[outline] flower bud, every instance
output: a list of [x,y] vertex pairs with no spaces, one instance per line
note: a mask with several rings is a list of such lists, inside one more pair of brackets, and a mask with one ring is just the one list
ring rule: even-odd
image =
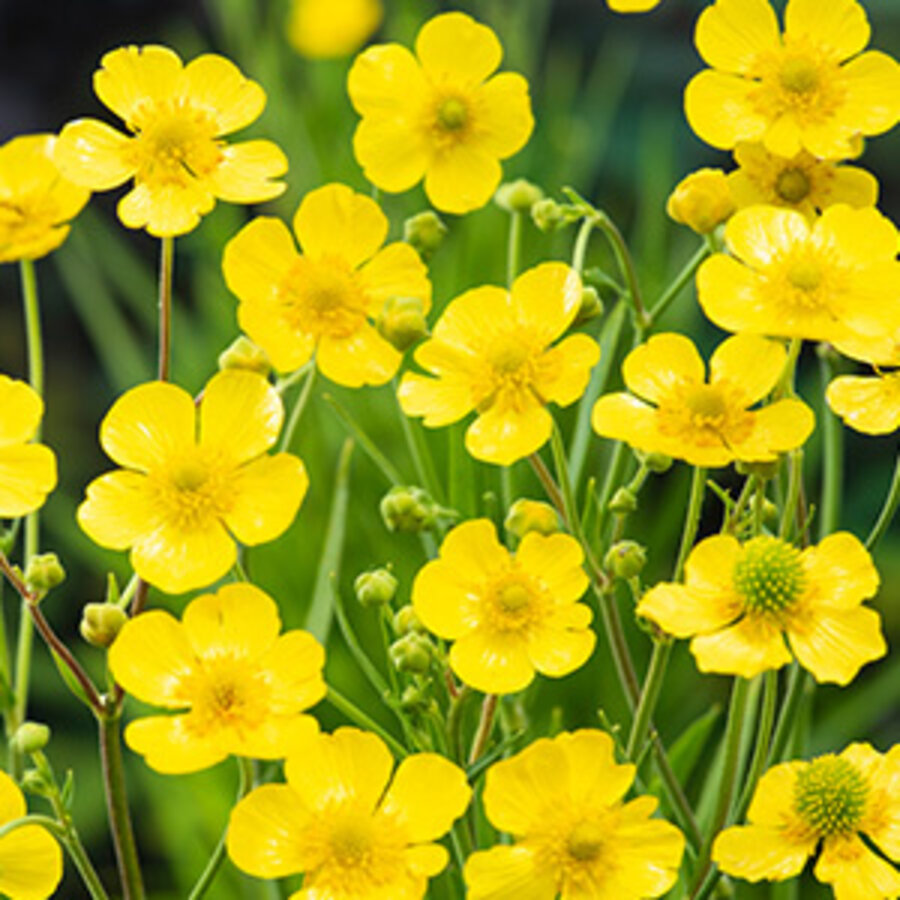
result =
[[421,532],[429,529],[434,525],[437,509],[427,492],[417,486],[394,486],[382,499],[380,505],[381,517],[390,532]]
[[735,209],[727,177],[721,169],[704,168],[688,175],[678,184],[667,200],[667,214],[675,221],[688,226],[697,233],[702,235],[710,232],[732,215]]
[[393,627],[395,632],[401,636],[413,633],[425,633],[426,630],[420,621],[412,605],[405,605],[398,610],[394,616],[393,621]]
[[434,702],[429,693],[428,687],[420,685],[410,684],[404,690],[400,699],[400,704],[401,708],[405,713],[413,715],[417,714],[421,715],[427,713],[430,709],[434,707]]
[[361,605],[368,607],[386,606],[390,604],[396,593],[398,581],[387,568],[382,567],[374,570],[362,573],[355,578],[354,587],[357,598]]
[[779,521],[779,510],[775,503],[774,503],[766,497],[763,502],[763,507],[762,512],[764,524],[773,525]]
[[398,351],[403,352],[424,337],[428,332],[423,299],[415,297],[391,297],[384,304],[376,320],[376,326],[379,333]]
[[763,480],[771,480],[777,476],[780,465],[780,460],[776,459],[771,461],[755,462],[737,461],[735,465],[736,471],[740,474],[746,476],[755,476]]
[[51,735],[51,729],[45,724],[29,721],[22,723],[13,735],[11,742],[21,755],[28,755],[43,750],[49,742]]
[[545,198],[535,202],[531,208],[532,221],[540,231],[547,232],[554,230],[566,223],[567,219],[563,212],[562,207],[557,202],[550,198]]
[[673,463],[672,458],[664,454],[656,452],[646,452],[634,449],[634,453],[639,462],[645,466],[651,472],[658,474],[662,474],[668,471],[671,467]]
[[614,494],[608,505],[608,509],[615,514],[622,515],[626,515],[635,511],[638,507],[638,503],[637,498],[633,491],[625,487],[620,487]]
[[632,540],[623,540],[612,545],[604,558],[604,567],[615,576],[625,580],[635,577],[643,570],[647,560],[646,550],[643,546]]
[[417,633],[408,633],[389,646],[389,657],[392,664],[398,671],[416,674],[425,674],[430,669],[433,653],[433,648],[431,642],[425,635]]
[[404,241],[410,244],[419,254],[424,259],[428,259],[441,245],[448,230],[446,225],[434,211],[426,210],[407,219],[404,223]]
[[604,310],[604,305],[596,288],[590,285],[585,285],[582,291],[581,302],[579,310],[573,322],[572,327],[578,327],[602,314]]
[[28,769],[23,774],[20,784],[23,791],[33,795],[49,797],[54,793],[54,787],[48,778],[46,774],[37,769]]
[[128,618],[127,614],[117,606],[105,603],[87,603],[83,609],[81,621],[79,627],[81,635],[85,641],[95,647],[108,648],[113,642]]
[[270,374],[272,366],[265,352],[246,336],[241,335],[232,342],[218,357],[218,366],[220,370],[233,369],[251,371],[266,377]]
[[24,574],[24,580],[29,589],[38,595],[43,595],[60,584],[65,580],[66,574],[55,553],[46,553],[34,556],[29,561]]
[[500,185],[494,196],[495,203],[502,209],[510,213],[521,212],[527,212],[532,209],[535,204],[543,199],[544,194],[541,188],[525,179],[520,178]]
[[560,530],[559,518],[554,508],[548,503],[521,498],[511,504],[504,523],[505,530],[521,540],[527,533],[533,531],[543,535],[550,535]]

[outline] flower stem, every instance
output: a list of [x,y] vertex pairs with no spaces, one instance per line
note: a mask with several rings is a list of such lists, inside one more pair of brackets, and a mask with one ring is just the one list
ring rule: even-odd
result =
[[329,686],[326,699],[331,705],[360,727],[373,731],[387,744],[395,756],[402,759],[409,755],[405,747],[395,738],[345,696],[336,690],[333,686]]
[[[823,451],[822,488],[819,514],[819,540],[837,530],[840,514],[843,461],[843,426],[840,420],[825,403],[823,413]],[[823,394],[833,374],[833,369],[827,357],[822,355],[819,362]]]
[[510,225],[508,234],[507,253],[507,287],[511,287],[519,272],[521,253],[523,212],[513,210],[510,214]]
[[596,223],[592,216],[586,216],[582,221],[574,244],[572,260],[572,267],[580,275],[584,272],[586,253],[590,237]]
[[159,277],[158,312],[159,317],[158,372],[158,380],[163,381],[168,381],[170,376],[171,346],[172,290],[174,251],[174,239],[170,237],[162,237],[161,242]]
[[286,452],[290,449],[294,435],[310,397],[315,380],[316,370],[315,366],[310,366],[302,387],[292,408],[283,432],[278,452]]
[[806,672],[797,663],[792,663],[786,691],[767,757],[767,766],[775,765],[781,761],[797,723],[800,704],[807,680]]
[[665,290],[649,312],[647,316],[647,331],[651,329],[658,319],[692,279],[700,265],[711,252],[709,245],[704,242]]
[[744,818],[757,784],[766,767],[772,735],[778,689],[778,671],[772,670],[764,674],[764,690],[760,718],[757,729],[757,740],[745,785],[736,809],[734,819],[739,822]]
[[706,475],[706,469],[694,466],[688,505],[682,539],[673,576],[673,581],[677,582],[681,580],[686,560],[693,546],[698,531],[705,491]]
[[866,548],[870,551],[874,550],[893,520],[900,498],[900,455],[898,455],[890,487],[881,511],[876,522],[866,540]]
[[640,754],[644,740],[650,724],[664,679],[673,644],[671,639],[665,637],[654,642],[651,658],[632,724],[626,748],[626,757],[631,761],[636,761]]
[[612,249],[621,273],[628,287],[630,302],[632,306],[636,331],[642,336],[650,325],[650,319],[644,307],[641,293],[633,260],[621,233],[613,221],[604,212],[597,210],[594,219],[595,225],[606,237]]
[[482,755],[488,743],[493,726],[499,696],[495,694],[488,694],[484,697],[479,721],[468,760],[468,765],[472,766]]

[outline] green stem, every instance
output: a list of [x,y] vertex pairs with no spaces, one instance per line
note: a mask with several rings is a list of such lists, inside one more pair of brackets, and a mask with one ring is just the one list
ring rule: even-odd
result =
[[519,272],[521,252],[523,212],[513,210],[510,214],[510,224],[508,236],[507,251],[507,286],[511,287]]
[[404,412],[397,398],[397,384],[395,379],[393,386],[397,412],[412,461],[420,485],[425,488],[432,498],[439,503],[443,503],[440,487],[438,483],[433,464],[426,445],[421,439],[421,434],[415,430],[414,424]]
[[580,276],[584,270],[586,254],[591,234],[596,224],[592,216],[586,216],[583,220],[578,232],[573,249],[572,263],[572,267]]
[[676,276],[672,283],[668,286],[648,314],[647,330],[651,329],[658,319],[692,279],[700,265],[710,254],[710,247],[705,241]]
[[472,766],[482,755],[489,741],[494,722],[498,699],[497,694],[489,694],[484,697],[479,721],[474,738],[467,765]]
[[694,467],[688,505],[682,539],[673,576],[673,581],[677,582],[681,580],[685,563],[694,543],[698,531],[704,496],[706,479],[706,470],[701,467]]
[[595,218],[596,227],[601,230],[609,242],[621,273],[628,287],[630,300],[632,306],[636,331],[642,336],[649,326],[650,321],[643,304],[641,293],[633,260],[621,233],[613,221],[604,212],[597,210]]
[[462,716],[465,705],[472,695],[471,689],[464,685],[455,696],[451,696],[446,722],[446,729],[449,743],[454,760],[460,764],[464,764],[464,756],[462,730]]
[[403,760],[408,754],[406,748],[395,738],[351,701],[336,690],[333,686],[329,686],[326,699],[333,707],[359,726],[375,733],[387,744],[395,756]]
[[[819,514],[819,540],[837,530],[840,514],[843,461],[843,426],[840,420],[825,403],[822,415],[823,447],[822,487]],[[824,355],[819,358],[823,395],[833,373],[832,367]]]
[[805,670],[800,667],[797,662],[792,663],[787,687],[775,730],[767,756],[767,765],[771,766],[781,762],[798,720],[797,713],[802,699],[807,678]]
[[31,825],[36,825],[45,828],[58,838],[63,840],[64,834],[64,830],[61,824],[56,820],[47,816],[36,814],[27,814],[4,823],[0,828],[0,840],[19,828]]
[[898,455],[890,487],[881,511],[876,522],[866,540],[866,548],[870,551],[874,550],[893,520],[900,498],[900,455]]
[[[188,897],[188,900],[200,900],[210,887],[226,855],[226,843],[227,827]],[[236,803],[242,799],[248,792],[252,784],[252,765],[249,759],[242,757],[237,757],[239,772],[239,778]]]
[[635,713],[626,748],[626,758],[631,761],[636,761],[642,749],[653,716],[665,675],[673,644],[669,638],[663,638],[654,642],[653,650],[644,683]]
[[321,396],[332,408],[347,430],[391,485],[399,486],[407,483],[401,474],[339,401],[333,395],[325,393]]
[[778,690],[778,671],[772,670],[764,674],[764,690],[759,722],[757,728],[757,740],[745,785],[736,809],[734,820],[740,822],[744,817],[749,806],[757,784],[766,767],[772,734]]
[[282,435],[279,452],[286,452],[290,449],[294,435],[310,397],[315,380],[316,370],[315,366],[310,366],[308,373],[291,411]]
[[779,526],[779,537],[784,540],[790,540],[792,531],[796,522],[802,486],[803,456],[802,447],[790,452],[788,491]]
[[171,347],[172,291],[174,252],[174,237],[162,237],[161,242],[159,277],[158,312],[159,317],[158,354],[158,380],[168,382],[170,375]]

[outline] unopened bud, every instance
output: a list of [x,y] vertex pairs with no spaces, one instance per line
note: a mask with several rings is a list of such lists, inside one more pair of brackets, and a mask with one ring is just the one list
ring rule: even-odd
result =
[[362,573],[355,578],[354,587],[357,598],[361,605],[368,607],[386,606],[391,603],[396,593],[398,582],[392,573],[386,568],[382,567],[371,571]]
[[381,517],[390,532],[420,532],[430,529],[435,521],[437,509],[427,492],[417,486],[394,486],[383,498],[380,504]]
[[423,686],[411,684],[404,689],[400,699],[400,705],[402,710],[409,714],[422,714],[428,711],[433,704],[433,701],[429,694],[428,688]]
[[54,787],[48,778],[46,774],[37,769],[28,769],[23,774],[20,784],[23,791],[38,796],[51,796],[54,792]]
[[626,515],[635,511],[638,507],[638,501],[633,491],[626,487],[620,487],[614,494],[610,501],[608,506],[609,510],[615,514],[622,515]]
[[581,305],[573,323],[573,327],[577,327],[601,315],[604,310],[604,305],[596,288],[590,285],[585,285],[582,290]]
[[612,545],[604,558],[604,567],[615,576],[625,580],[635,577],[643,570],[647,560],[646,549],[635,541],[623,540]]
[[779,521],[779,517],[778,506],[766,497],[763,502],[762,516],[764,524],[772,525]]
[[65,580],[66,574],[55,552],[35,555],[29,561],[24,574],[24,580],[29,589],[42,596]]
[[426,210],[407,219],[404,224],[404,240],[412,246],[423,259],[428,259],[440,246],[448,230],[446,225],[434,211]]
[[43,750],[47,745],[51,737],[51,730],[47,725],[26,720],[15,732],[12,739],[13,746],[23,755],[28,755]]
[[128,618],[127,614],[117,606],[104,603],[87,603],[83,609],[79,628],[81,635],[85,641],[95,647],[106,648],[111,645],[126,622]]
[[706,234],[712,231],[734,213],[735,209],[727,177],[721,169],[704,168],[690,174],[678,184],[668,199],[666,209],[669,216],[676,222],[686,225],[699,234]]
[[393,666],[399,671],[417,674],[425,674],[429,669],[432,661],[433,649],[430,641],[425,635],[417,633],[408,633],[389,646],[389,657]]
[[428,333],[424,301],[417,297],[391,297],[384,304],[376,320],[377,331],[396,349],[401,353],[423,338]]
[[646,452],[635,449],[634,453],[639,462],[645,466],[651,472],[658,474],[662,474],[666,472],[671,468],[673,461],[671,457],[665,454],[656,452]]
[[500,185],[495,194],[494,201],[499,207],[510,213],[519,212],[527,212],[532,209],[535,204],[544,198],[544,194],[541,188],[526,180],[521,178]]
[[425,629],[418,617],[412,605],[405,605],[398,610],[393,619],[393,627],[395,632],[401,636],[413,633],[425,633]]
[[272,366],[266,353],[246,336],[242,335],[236,339],[218,356],[218,366],[220,370],[233,369],[251,371],[266,377],[270,374]]
[[537,228],[544,232],[552,231],[566,223],[567,219],[560,204],[550,198],[543,198],[532,205],[531,210],[532,220]]
[[554,508],[547,503],[523,498],[519,498],[510,507],[504,523],[505,530],[521,540],[528,532],[537,532],[543,535],[550,535],[560,530],[559,518]]
[[735,465],[736,471],[740,474],[746,476],[755,476],[763,480],[771,480],[777,476],[780,464],[780,460],[776,460],[761,462],[753,462],[737,461]]

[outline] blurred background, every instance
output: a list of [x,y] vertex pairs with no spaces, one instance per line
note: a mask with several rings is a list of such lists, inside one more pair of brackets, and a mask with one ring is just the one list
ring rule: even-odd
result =
[[[652,15],[617,16],[600,0],[481,0],[465,3],[386,0],[386,19],[374,39],[411,44],[420,25],[436,12],[460,8],[495,28],[505,48],[504,67],[525,74],[531,85],[537,127],[527,148],[504,165],[506,177],[527,177],[555,197],[569,184],[611,215],[629,239],[650,304],[699,246],[697,237],[664,216],[665,197],[683,175],[706,164],[731,169],[730,155],[709,149],[690,133],[682,112],[682,88],[702,65],[690,38],[701,0],[665,0]],[[350,152],[356,118],[344,88],[351,59],[307,60],[285,40],[288,0],[43,0],[0,0],[0,143],[24,132],[57,131],[67,120],[87,114],[120,125],[92,94],[90,78],[104,52],[122,44],[165,43],[187,60],[209,50],[230,57],[269,94],[265,113],[242,137],[268,137],[280,144],[289,157],[288,192],[264,210],[290,219],[305,191],[332,180],[369,190]],[[127,581],[126,555],[99,550],[73,524],[86,482],[111,466],[97,444],[97,425],[116,395],[155,374],[157,240],[122,228],[114,214],[121,190],[94,196],[61,250],[37,264],[47,348],[45,439],[59,454],[61,483],[42,513],[43,548],[60,553],[70,578],[48,598],[44,611],[87,667],[102,680],[102,653],[82,643],[76,631],[83,603],[102,599],[107,570]],[[325,394],[345,407],[412,484],[416,480],[390,389],[351,391],[319,379],[292,447],[308,466],[312,486],[294,526],[278,541],[247,554],[253,580],[278,599],[287,628],[308,622],[332,504],[337,456],[347,433]],[[156,775],[126,750],[133,812],[153,900],[185,897],[224,828],[238,777],[233,761],[187,778]],[[220,203],[193,233],[177,240],[173,379],[195,393],[215,369],[216,356],[237,336],[236,305],[221,276],[221,248],[255,210]],[[382,667],[378,617],[353,600],[352,579],[366,568],[391,562],[401,583],[397,603],[406,602],[413,576],[425,559],[416,536],[389,534],[378,513],[378,501],[390,485],[358,446],[352,457],[342,559],[329,562],[355,628]],[[75,819],[107,885],[114,882],[91,716],[69,697],[43,647],[37,646],[30,716],[54,728],[48,754],[58,773],[75,770]],[[851,740],[869,740],[883,751],[900,738],[900,659],[890,657],[866,668],[849,689],[817,689],[799,753],[839,750]],[[535,732],[622,721],[625,707],[602,639],[589,666],[557,682],[539,678],[516,705]],[[506,213],[492,205],[465,217],[443,216],[450,233],[430,264],[437,312],[464,288],[505,281]],[[646,486],[626,535],[650,547],[646,584],[668,577],[683,522],[690,472],[678,464]],[[846,431],[842,526],[863,538],[873,523],[891,478],[896,438],[868,438]],[[703,716],[713,738],[723,727],[729,679],[698,676],[684,643],[677,647],[656,722],[667,744]],[[330,579],[323,573],[314,620],[328,647],[326,677],[391,729],[397,725],[361,676],[330,621]],[[0,266],[0,371],[26,376],[17,266]],[[870,141],[861,162],[882,181],[881,210],[900,221],[900,131]],[[876,559],[885,584],[876,602],[891,644],[900,641],[900,539],[897,527],[880,543]],[[660,327],[691,333],[707,354],[724,336],[705,321],[689,288],[670,309]],[[570,258],[574,231],[543,234],[528,223],[524,235],[523,267],[545,260]],[[871,0],[872,46],[900,56],[900,4]],[[209,896],[224,899],[278,896],[225,863]],[[465,516],[485,513],[484,493],[500,493],[496,468],[473,464]],[[381,197],[397,240],[405,218],[428,207],[421,187],[402,195]],[[818,361],[810,346],[801,358],[800,393],[824,417]],[[449,443],[463,437],[458,426],[425,435],[441,475],[446,472]],[[583,477],[602,480],[611,450],[593,436]],[[623,594],[619,601],[641,667],[650,649]],[[808,875],[797,895],[740,887],[738,896],[829,897]],[[513,468],[514,496],[542,497],[526,463]],[[821,424],[808,447],[809,498],[816,503]],[[614,271],[601,238],[593,238],[587,264]],[[69,864],[59,897],[86,897]],[[708,495],[703,531],[717,530],[722,506]],[[180,612],[188,598],[153,593],[150,602]],[[688,789],[693,802],[711,753],[706,749]],[[729,469],[711,473],[718,483],[733,492],[741,480]],[[323,703],[316,711],[326,729],[342,721]],[[6,614],[11,621],[16,605],[6,590]],[[620,385],[616,358],[610,388]],[[603,320],[593,320],[586,329],[597,334]],[[449,896],[438,880],[433,897]],[[139,711],[129,700],[125,719]],[[571,410],[561,418],[570,432]]]

